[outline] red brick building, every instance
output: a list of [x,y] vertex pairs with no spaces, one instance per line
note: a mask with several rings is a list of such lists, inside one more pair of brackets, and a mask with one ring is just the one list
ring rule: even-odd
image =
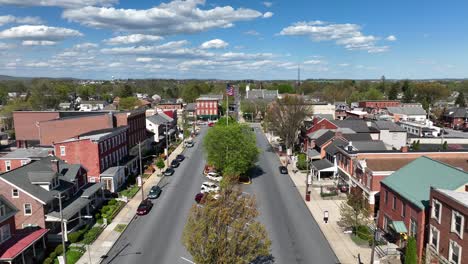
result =
[[146,121],[145,110],[136,110],[129,112],[118,112],[114,113],[116,120],[116,124],[114,127],[128,126],[127,136],[128,148],[130,149],[136,146],[139,142],[143,142],[148,138],[146,128]]
[[420,264],[424,248],[427,242],[427,237],[428,217],[430,214],[430,191],[431,187],[453,190],[465,189],[468,183],[468,174],[461,170],[443,163],[423,156],[413,161],[392,174],[381,181],[381,191],[380,208],[378,222],[378,227],[385,231],[389,240],[404,248],[406,235],[416,238],[417,252]]
[[445,126],[454,129],[464,129],[468,127],[468,113],[467,108],[459,107],[457,108],[452,108],[447,110],[443,115],[443,121]]
[[313,120],[312,125],[310,129],[308,129],[306,133],[309,134],[314,132],[320,129],[336,129],[339,127],[336,125],[331,121],[327,119],[319,117],[314,117]]
[[56,156],[70,164],[81,164],[88,170],[88,182],[98,182],[100,181],[99,177],[101,173],[110,167],[119,165],[128,154],[127,134],[128,126],[123,127],[92,131],[54,144]]
[[426,251],[426,257],[431,264],[446,263],[452,263],[461,264],[468,259],[468,189],[463,189],[455,191],[431,188],[430,195],[430,201],[431,209],[428,232],[428,239]]
[[219,100],[218,98],[206,97],[201,97],[196,100],[196,115],[198,119],[209,120],[217,120],[219,117],[220,112],[219,109]]
[[361,101],[357,104],[359,104],[359,108],[377,108],[379,109],[389,107],[398,106],[402,105],[400,101],[392,100],[369,100],[367,101]]
[[25,165],[31,162],[31,161],[38,160],[47,156],[53,153],[53,148],[29,148],[25,149],[23,148],[19,148],[0,157],[0,172],[7,172],[15,169]]

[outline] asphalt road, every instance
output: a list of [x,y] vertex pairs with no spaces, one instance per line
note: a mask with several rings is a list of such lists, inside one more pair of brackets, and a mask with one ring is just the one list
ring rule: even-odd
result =
[[194,203],[194,196],[200,191],[200,187],[203,180],[201,175],[203,170],[204,160],[201,141],[206,131],[205,127],[196,139],[194,147],[187,149],[184,154],[186,158],[176,170],[173,176],[166,177],[158,184],[162,187],[163,191],[159,199],[153,200],[154,205],[150,213],[144,216],[137,216],[130,224],[108,254],[108,257],[101,263],[120,263],[125,264],[138,263],[185,264],[190,263],[191,257],[182,244],[181,239],[182,234],[190,208]]
[[336,257],[320,229],[318,225],[314,220],[291,179],[286,175],[280,174],[278,168],[280,164],[277,156],[271,148],[265,136],[258,125],[255,129],[257,140],[257,146],[262,150],[256,167],[253,171],[253,183],[244,187],[245,191],[255,194],[260,214],[259,220],[265,225],[272,241],[272,255],[274,259],[274,263],[303,263],[332,264],[339,263]]

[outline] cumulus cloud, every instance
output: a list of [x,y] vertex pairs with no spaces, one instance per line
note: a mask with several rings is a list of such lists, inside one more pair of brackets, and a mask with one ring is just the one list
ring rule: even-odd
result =
[[264,16],[261,12],[252,9],[240,8],[236,9],[230,6],[216,7],[212,9],[201,9],[197,6],[204,5],[205,0],[175,0],[168,3],[164,3],[149,9],[138,10],[134,9],[119,9],[111,7],[103,7],[87,6],[82,8],[68,9],[63,12],[63,18],[94,28],[108,28],[116,30],[147,32],[151,32],[160,35],[169,35],[183,33],[195,33],[217,28],[225,28],[232,27],[235,22],[250,20]]
[[5,50],[10,49],[16,47],[12,44],[0,42],[0,50]]
[[105,43],[109,45],[134,44],[144,43],[156,41],[159,41],[163,39],[163,37],[154,35],[134,34],[130,34],[132,35],[120,36],[119,36],[104,40]]
[[265,1],[261,3],[263,4],[263,5],[267,7],[270,7],[274,4],[271,2]]
[[87,42],[85,43],[80,43],[73,46],[73,48],[78,50],[83,49],[88,49],[97,48],[99,45],[95,43],[91,43]]
[[36,40],[57,41],[62,40],[69,37],[74,37],[83,36],[83,34],[76,30],[66,28],[56,27],[51,27],[43,25],[23,25],[21,26],[13,27],[0,32],[0,38],[20,39],[27,40]]
[[26,63],[25,66],[28,67],[39,68],[48,67],[51,65],[45,62],[29,62],[31,63]]
[[268,18],[272,17],[274,13],[270,12],[266,12],[263,14],[263,18]]
[[375,53],[387,51],[390,47],[386,46],[378,46],[377,43],[380,38],[370,35],[366,35],[361,32],[361,26],[354,24],[337,24],[320,21],[312,21],[310,22],[298,22],[281,30],[280,35],[302,35],[309,36],[314,41],[335,41],[337,45],[343,46],[349,50],[364,50],[370,53]]
[[0,16],[0,26],[11,23],[24,24],[38,24],[42,23],[42,22],[41,18],[37,17],[25,16],[27,17],[17,17],[10,15],[6,15],[4,16]]
[[153,61],[153,58],[145,57],[140,57],[136,58],[136,61],[139,62],[149,62]]
[[61,7],[70,8],[85,6],[110,6],[113,4],[118,3],[118,0],[0,0],[0,5],[5,5],[28,6],[57,6]]
[[307,60],[309,61],[305,61],[302,63],[307,65],[308,64],[314,65],[321,64],[324,62],[320,60]]
[[200,47],[202,49],[217,49],[226,48],[229,44],[226,42],[220,39],[212,39],[214,40],[207,41],[201,44]]
[[26,40],[22,42],[23,47],[24,46],[52,46],[57,44],[58,43],[54,41],[40,40]]
[[397,40],[396,36],[392,35],[390,35],[385,39],[388,41],[396,41]]

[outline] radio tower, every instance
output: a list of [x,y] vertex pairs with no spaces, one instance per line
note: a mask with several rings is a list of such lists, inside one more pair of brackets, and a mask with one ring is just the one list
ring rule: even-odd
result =
[[296,87],[299,87],[301,83],[300,76],[300,64],[298,64],[297,80]]

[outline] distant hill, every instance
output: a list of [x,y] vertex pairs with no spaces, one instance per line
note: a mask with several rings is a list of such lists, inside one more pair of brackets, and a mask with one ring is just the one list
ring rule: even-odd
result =
[[64,80],[78,80],[80,79],[64,77],[60,78],[44,77],[22,77],[16,76],[0,75],[0,81],[29,81],[33,79],[45,79]]

